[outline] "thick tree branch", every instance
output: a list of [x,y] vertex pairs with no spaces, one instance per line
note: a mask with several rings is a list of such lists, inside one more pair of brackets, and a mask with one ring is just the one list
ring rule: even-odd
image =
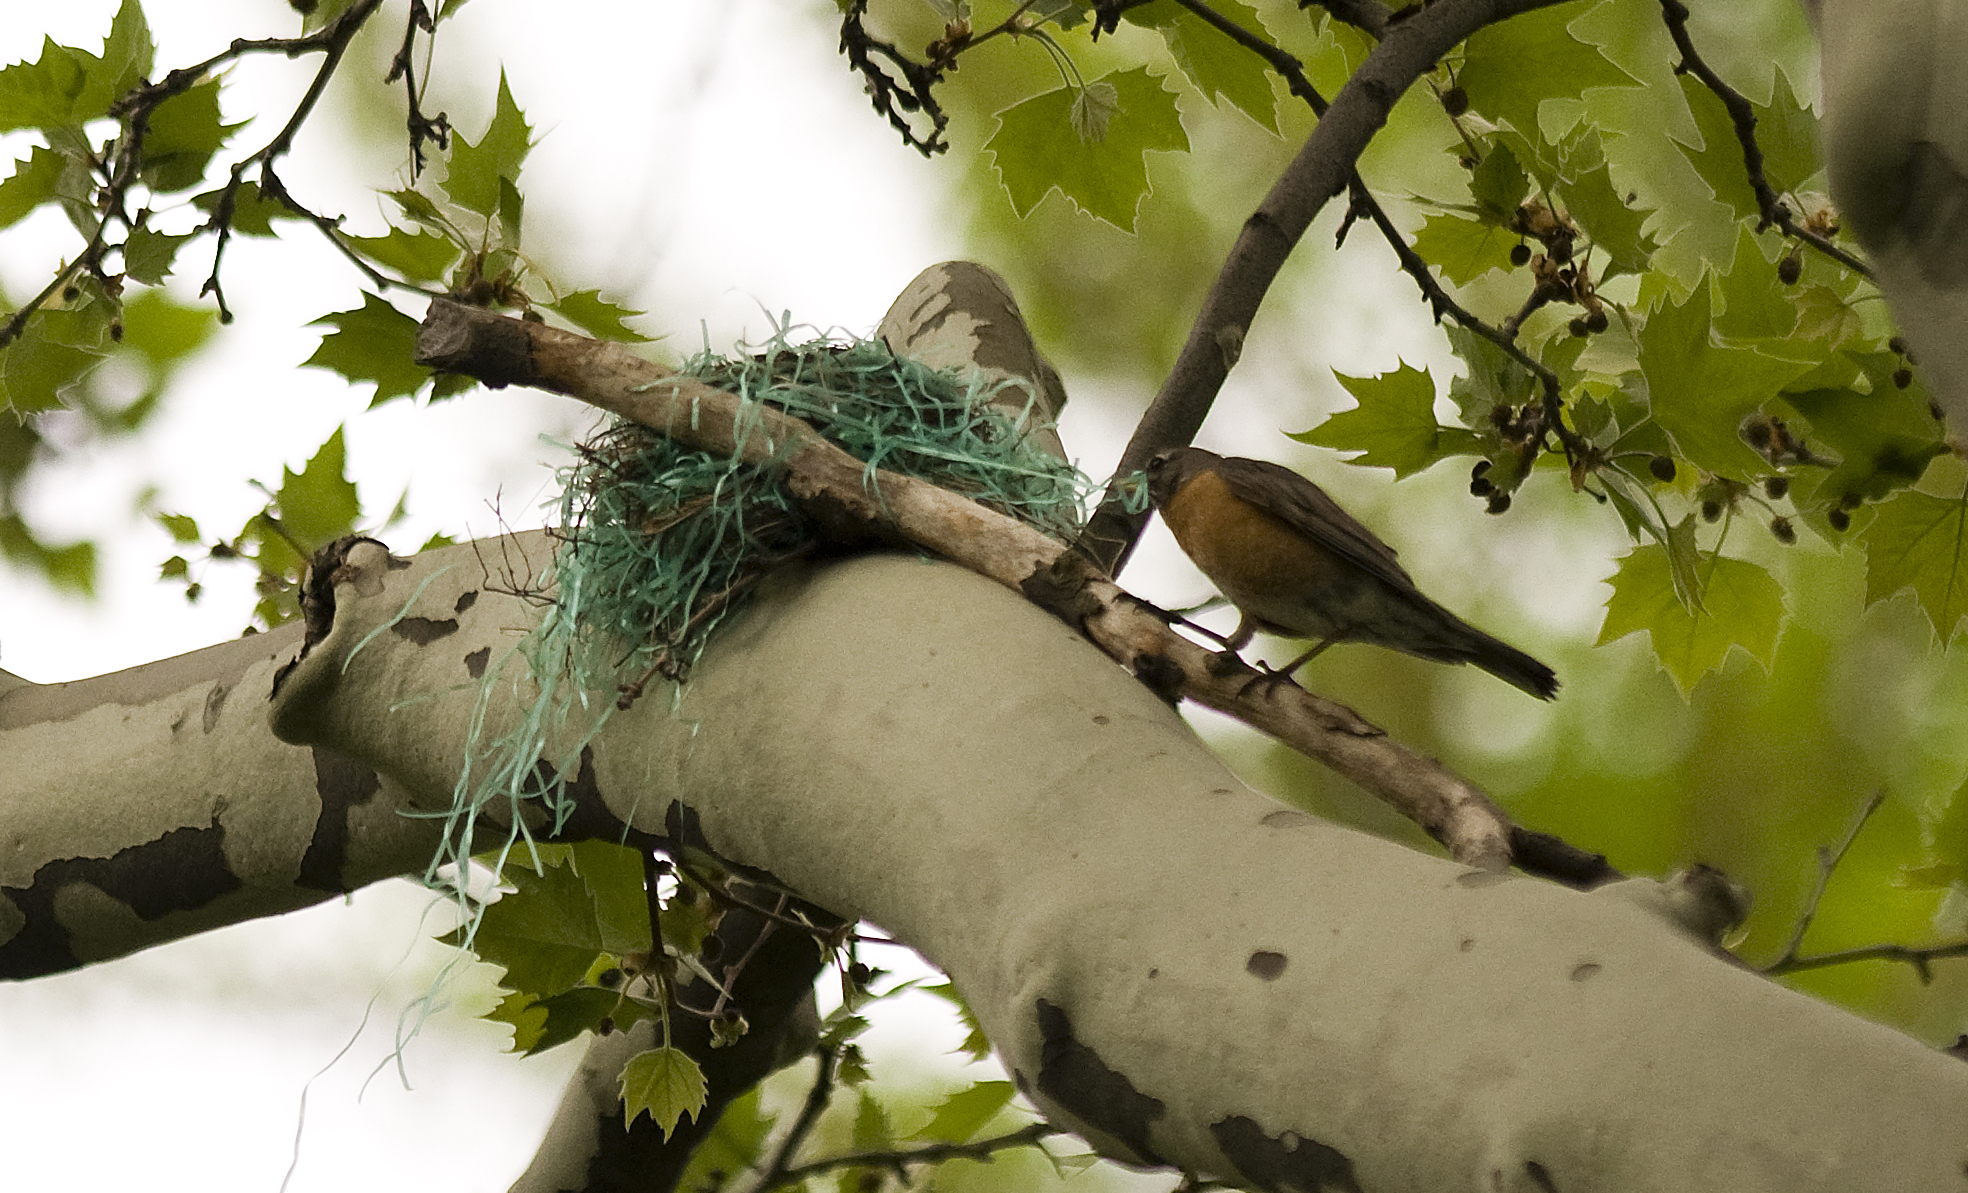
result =
[[[1250,1187],[1433,1193],[1475,1184],[1490,1188],[1888,1193],[1952,1187],[1968,1144],[1968,1069],[1900,1035],[1781,988],[1717,955],[1656,884],[1630,881],[1590,894],[1470,869],[1288,810],[1244,788],[1175,716],[1097,652],[1016,596],[950,564],[878,553],[784,572],[711,644],[676,703],[641,701],[591,738],[593,798],[644,833],[684,824],[710,848],[827,907],[880,924],[948,973],[1009,1069],[1048,1119],[1118,1159],[1197,1172]],[[516,598],[483,593],[440,646],[390,639],[389,626],[450,611],[474,579],[437,551],[400,567],[365,545],[337,581],[334,624],[281,688],[273,723],[288,739],[348,750],[430,800],[454,788],[465,730],[479,710],[497,726],[517,720],[521,691],[481,708],[480,691],[452,679],[455,655],[504,640],[538,611]]]
[[699,448],[761,464],[780,462],[789,491],[836,534],[915,543],[1041,602],[1168,698],[1186,697],[1240,719],[1333,768],[1413,819],[1461,860],[1490,870],[1509,865],[1512,825],[1481,791],[1437,762],[1403,747],[1349,709],[1293,686],[1250,685],[1253,672],[1241,666],[1226,672],[1217,655],[1172,632],[1164,620],[1040,532],[916,478],[871,469],[798,420],[656,365],[620,347],[439,299],[432,304],[419,341],[418,362],[443,370],[467,373],[490,385],[526,384],[566,394]]

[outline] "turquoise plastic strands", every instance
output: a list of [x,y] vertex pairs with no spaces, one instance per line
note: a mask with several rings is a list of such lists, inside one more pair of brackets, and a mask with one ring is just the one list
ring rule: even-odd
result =
[[[517,652],[528,668],[490,668],[473,719],[464,767],[447,820],[447,844],[432,866],[463,865],[485,846],[474,841],[478,819],[492,800],[504,800],[512,827],[497,851],[501,860],[521,840],[531,841],[520,816],[523,801],[540,798],[560,827],[570,809],[564,783],[577,771],[582,750],[613,711],[618,690],[634,695],[660,677],[674,706],[690,667],[757,581],[780,564],[824,546],[777,478],[777,459],[758,466],[685,447],[632,423],[617,423],[577,449],[578,461],[562,471],[557,531],[560,545],[545,595],[553,604]],[[1076,532],[1094,485],[1070,465],[1026,444],[1036,409],[1033,396],[1004,409],[1005,385],[945,372],[893,355],[879,340],[790,342],[788,327],[750,354],[726,359],[706,352],[688,362],[683,371],[744,398],[735,434],[741,444],[765,432],[762,412],[769,406],[802,419],[869,466],[920,477],[1067,540]],[[491,726],[492,695],[503,682],[521,710],[516,724]]]

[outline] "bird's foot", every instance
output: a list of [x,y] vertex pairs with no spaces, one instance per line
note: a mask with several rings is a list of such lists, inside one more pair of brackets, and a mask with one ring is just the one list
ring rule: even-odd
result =
[[1248,697],[1252,690],[1261,686],[1267,699],[1271,698],[1280,685],[1285,684],[1297,686],[1293,677],[1296,668],[1277,669],[1260,660],[1255,666],[1249,668],[1257,673],[1239,690],[1239,698]]

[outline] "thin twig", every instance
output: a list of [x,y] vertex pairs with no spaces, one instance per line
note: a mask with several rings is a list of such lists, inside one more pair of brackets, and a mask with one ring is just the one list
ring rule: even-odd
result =
[[1006,1134],[969,1143],[932,1143],[919,1148],[864,1152],[832,1157],[783,1170],[774,1181],[758,1185],[756,1193],[760,1193],[829,1172],[855,1168],[888,1169],[907,1182],[907,1167],[963,1158],[985,1160],[1000,1151],[1035,1145],[1047,1137],[1067,1133],[1043,1120]]
[[1752,103],[1727,83],[1709,66],[1696,50],[1686,27],[1691,13],[1682,0],[1661,0],[1664,23],[1682,59],[1675,67],[1676,73],[1692,73],[1724,104],[1742,149],[1747,179],[1756,199],[1760,215],[1759,231],[1774,224],[1784,234],[1808,244],[1846,268],[1870,279],[1873,275],[1866,264],[1819,233],[1797,222],[1790,208],[1769,183],[1764,173],[1764,156],[1754,134],[1757,121]]
[[1785,948],[1777,960],[1763,968],[1766,973],[1787,972],[1786,967],[1797,960],[1800,947],[1812,923],[1832,875],[1872,815],[1885,801],[1884,789],[1877,789],[1867,799],[1840,840],[1834,845],[1820,845],[1816,850],[1817,870],[1812,888],[1806,898],[1796,924]]
[[783,1183],[790,1161],[812,1130],[831,1099],[840,1052],[839,1046],[818,1049],[819,1067],[798,1115],[774,1154],[758,1184],[754,1186],[753,1193],[762,1193]]
[[1807,957],[1794,957],[1765,968],[1762,972],[1772,976],[1869,960],[1901,961],[1912,966],[1923,985],[1932,981],[1931,961],[1952,957],[1968,956],[1968,942],[1957,942],[1952,944],[1920,948],[1894,944],[1884,944],[1860,947]]
[[323,62],[286,124],[264,147],[233,165],[226,185],[206,226],[215,229],[217,237],[211,273],[201,287],[199,295],[212,294],[217,305],[221,322],[231,322],[232,315],[225,301],[220,278],[221,262],[232,232],[232,215],[245,170],[256,161],[261,165],[262,192],[270,191],[289,209],[319,223],[321,218],[294,201],[273,173],[273,163],[291,149],[292,142],[322,97],[356,33],[380,5],[382,0],[359,0],[323,31],[323,44],[309,47],[324,52]]

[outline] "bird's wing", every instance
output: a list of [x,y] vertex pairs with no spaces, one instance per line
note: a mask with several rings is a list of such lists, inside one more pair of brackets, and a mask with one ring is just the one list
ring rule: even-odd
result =
[[1232,494],[1281,518],[1305,536],[1325,546],[1391,586],[1413,590],[1415,584],[1399,563],[1395,551],[1352,517],[1315,484],[1288,468],[1267,461],[1227,456],[1215,467]]

